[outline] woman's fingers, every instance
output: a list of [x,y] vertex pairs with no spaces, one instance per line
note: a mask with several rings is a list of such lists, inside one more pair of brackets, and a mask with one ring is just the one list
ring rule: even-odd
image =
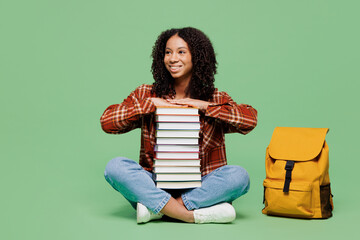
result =
[[156,107],[165,106],[173,106],[175,105],[163,99],[159,98],[150,98],[150,99],[154,104]]
[[201,110],[205,110],[207,107],[209,103],[208,102],[196,99],[187,98],[181,99],[170,99],[166,100],[161,98],[150,98],[150,100],[154,103],[156,107],[164,107],[168,106],[169,107],[174,106],[178,106],[180,105],[186,107],[193,107],[198,108]]
[[209,104],[208,102],[196,99],[186,98],[183,99],[171,100],[168,101],[175,104],[190,106],[192,107],[199,108],[201,110],[205,110]]

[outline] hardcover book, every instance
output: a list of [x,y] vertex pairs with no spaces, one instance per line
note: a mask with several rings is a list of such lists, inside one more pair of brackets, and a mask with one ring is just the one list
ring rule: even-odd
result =
[[158,130],[200,130],[200,122],[157,122],[156,126]]
[[200,165],[198,166],[169,166],[155,165],[154,168],[154,172],[157,173],[200,173]]
[[199,152],[199,145],[167,145],[159,144],[155,146],[155,151],[164,152]]
[[162,137],[183,138],[199,138],[199,130],[157,130],[156,133],[156,137],[158,138]]
[[155,157],[158,159],[198,159],[199,157],[199,152],[162,152],[156,151],[155,153]]
[[156,115],[156,121],[159,122],[199,122],[200,120],[199,115]]
[[177,107],[157,107],[155,114],[158,115],[198,115],[199,113],[197,108],[192,108],[179,106]]
[[160,137],[156,139],[156,144],[167,144],[184,145],[197,145],[199,142],[198,138],[180,138],[168,137],[166,138]]
[[156,159],[155,157],[154,161],[154,165],[157,166],[200,166],[200,159]]
[[169,189],[181,189],[194,188],[201,187],[201,181],[197,181],[179,182],[173,182],[166,181],[162,182],[157,182],[156,184],[158,188]]
[[195,181],[199,181],[201,180],[201,176],[200,172],[196,173],[160,173],[156,175],[156,181]]

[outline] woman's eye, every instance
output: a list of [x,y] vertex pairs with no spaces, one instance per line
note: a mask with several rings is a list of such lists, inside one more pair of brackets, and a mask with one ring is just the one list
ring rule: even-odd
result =
[[185,51],[179,51],[180,54],[185,54]]

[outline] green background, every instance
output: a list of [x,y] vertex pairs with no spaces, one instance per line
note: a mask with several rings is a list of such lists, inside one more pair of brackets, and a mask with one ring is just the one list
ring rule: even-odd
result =
[[[292,0],[260,1],[217,1],[205,0],[163,1],[84,0],[40,1],[0,0],[0,61],[1,97],[0,239],[225,239],[334,239],[357,235],[360,196],[356,182],[359,171],[358,149],[359,98],[357,94],[359,87],[359,22],[359,1]],[[137,226],[135,212],[126,201],[105,182],[103,172],[107,162],[118,155],[138,159],[140,130],[135,130],[124,135],[107,135],[100,129],[99,118],[107,106],[120,102],[140,84],[153,82],[150,70],[152,47],[158,35],[167,28],[193,26],[205,32],[213,42],[219,63],[216,85],[220,90],[226,91],[239,103],[249,103],[259,111],[259,123],[253,132],[246,136],[235,134],[226,136],[228,163],[245,166],[251,177],[251,189],[248,194],[234,202],[238,217],[233,223],[200,225],[159,221]],[[262,216],[262,182],[265,176],[264,163],[265,151],[275,126],[312,127],[330,127],[327,139],[330,149],[330,172],[335,208],[333,218],[326,220],[301,220]]]

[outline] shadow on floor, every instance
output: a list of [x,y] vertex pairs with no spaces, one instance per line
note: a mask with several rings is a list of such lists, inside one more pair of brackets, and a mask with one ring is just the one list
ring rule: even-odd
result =
[[[136,221],[136,210],[135,210],[130,206],[121,206],[106,214],[109,216],[117,218],[121,218],[128,219]],[[160,220],[153,221],[155,222],[162,222],[160,221],[169,222],[173,222],[182,223],[182,221],[168,217],[169,216],[162,216],[164,217]],[[247,216],[242,213],[236,212],[236,219],[238,220],[242,220],[248,218],[248,216]]]
[[115,209],[111,212],[108,213],[109,216],[119,218],[131,219],[136,221],[136,211],[130,206],[120,206],[119,208]]
[[248,218],[248,216],[247,216],[242,213],[236,212],[236,219],[240,220],[238,219],[242,220]]

